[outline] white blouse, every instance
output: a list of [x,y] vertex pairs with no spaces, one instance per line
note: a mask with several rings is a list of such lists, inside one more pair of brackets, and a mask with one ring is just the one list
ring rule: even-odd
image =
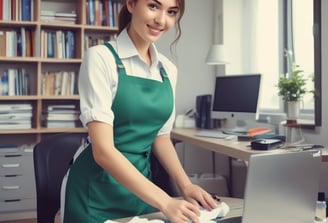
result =
[[[99,45],[89,48],[86,52],[80,67],[79,76],[79,83],[80,104],[81,112],[80,119],[86,128],[88,122],[95,121],[99,121],[113,125],[114,115],[111,106],[116,94],[118,83],[118,74],[115,60],[110,50],[104,45]],[[150,53],[152,61],[152,65],[149,67],[139,55],[133,43],[128,35],[126,30],[123,30],[115,40],[110,42],[120,58],[125,68],[127,74],[144,78],[152,79],[158,81],[162,81],[159,69],[161,64],[162,64],[168,75],[172,87],[174,98],[177,78],[177,67],[167,58],[158,52],[154,44],[151,45],[150,49]],[[173,111],[169,119],[159,132],[159,135],[164,134],[169,134],[173,126],[175,115],[175,104]]]

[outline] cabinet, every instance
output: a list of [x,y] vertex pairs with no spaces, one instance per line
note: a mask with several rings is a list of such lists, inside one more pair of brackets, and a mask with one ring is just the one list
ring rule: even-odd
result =
[[34,176],[33,173],[31,176],[30,170],[33,169],[33,163],[32,146],[22,146],[9,149],[0,149],[0,212],[13,212],[19,210],[30,211],[35,209],[36,200],[35,202]]
[[[120,0],[2,0],[1,4],[0,25],[0,144],[14,143],[20,146],[26,144],[34,144],[53,134],[61,132],[87,133],[78,119],[79,99],[77,84],[79,68],[85,50],[92,45],[99,44],[115,37],[118,31],[117,24],[118,12],[122,4]],[[49,110],[60,108],[74,107],[70,115],[62,116],[62,121],[51,122]],[[15,106],[27,105],[31,107],[30,116],[25,112],[19,111]],[[14,179],[20,181],[25,181],[24,176],[33,176],[33,169],[29,166],[21,179]],[[23,115],[27,119],[22,126],[12,124],[19,119],[23,119]],[[16,211],[25,210],[26,204],[18,207]],[[5,210],[0,206],[0,210]]]

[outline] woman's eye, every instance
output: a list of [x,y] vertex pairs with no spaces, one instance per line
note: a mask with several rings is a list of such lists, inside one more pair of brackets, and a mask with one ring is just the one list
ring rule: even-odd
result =
[[155,4],[149,4],[148,7],[152,9],[158,9],[158,6]]
[[179,12],[175,10],[169,10],[168,13],[169,15],[174,16]]

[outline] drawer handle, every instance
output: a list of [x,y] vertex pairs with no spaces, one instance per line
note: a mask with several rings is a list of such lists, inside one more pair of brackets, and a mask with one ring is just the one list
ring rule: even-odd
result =
[[11,199],[10,200],[6,200],[4,201],[9,203],[10,202],[18,202],[22,200],[20,199]]
[[21,165],[19,163],[16,163],[12,164],[2,164],[3,169],[4,168],[9,168],[18,167]]
[[2,188],[5,190],[15,190],[20,189],[20,186],[16,185],[12,185],[14,186],[3,186]]
[[3,156],[9,158],[16,157],[20,157],[23,155],[19,154],[12,154],[8,155]]
[[18,174],[6,174],[8,175],[5,175],[3,176],[8,178],[22,176]]

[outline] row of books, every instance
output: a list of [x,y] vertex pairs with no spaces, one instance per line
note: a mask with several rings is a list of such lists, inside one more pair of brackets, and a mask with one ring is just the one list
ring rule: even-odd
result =
[[114,39],[116,36],[116,34],[110,34],[106,36],[98,36],[94,35],[92,36],[86,35],[84,39],[84,49],[87,49],[92,46],[99,45]]
[[74,71],[59,71],[57,72],[48,72],[42,73],[42,95],[51,96],[59,95],[66,96],[71,95],[78,94],[77,89],[77,84],[76,75]]
[[29,76],[24,68],[8,68],[4,73],[0,74],[0,95],[5,96],[7,95],[10,96],[29,95]]
[[118,15],[120,10],[122,6],[122,3],[118,0],[87,0],[86,6],[87,24],[91,25],[100,26],[107,26],[114,27],[118,26]]
[[71,128],[80,127],[81,125],[79,121],[79,115],[80,113],[78,108],[73,104],[65,104],[63,105],[50,105],[44,110],[42,119],[44,123],[44,126],[48,128]]
[[30,15],[34,15],[33,8],[34,10],[34,0],[0,0],[0,20],[9,21],[32,21],[32,16]]
[[27,29],[24,27],[19,28],[21,29],[13,30],[0,30],[0,56],[15,57],[19,56],[24,57],[33,57],[34,55],[34,30]]
[[25,103],[20,103],[16,104],[0,104],[0,130],[21,129],[30,129],[32,126],[32,110],[33,108],[31,104]]
[[[25,129],[31,129],[32,127],[33,108],[31,104],[25,103],[18,103],[16,104],[0,104],[0,130]],[[45,127],[50,128],[70,128],[81,127],[81,123],[79,119],[80,112],[77,106],[73,104],[65,104],[63,105],[50,105],[43,111],[42,118]]]
[[43,22],[56,23],[75,24],[76,24],[77,16],[76,12],[75,11],[69,12],[60,12],[47,10],[43,10],[41,11],[40,20]]
[[41,33],[41,43],[43,47],[42,48],[41,57],[50,58],[74,58],[75,56],[75,34],[73,31],[67,30],[62,30],[52,31],[42,30]]

